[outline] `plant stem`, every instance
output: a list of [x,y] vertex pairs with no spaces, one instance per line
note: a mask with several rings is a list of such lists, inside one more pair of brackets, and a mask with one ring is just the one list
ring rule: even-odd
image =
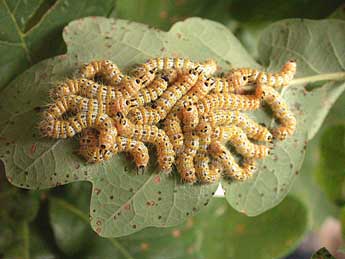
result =
[[300,78],[292,80],[290,84],[288,85],[295,85],[300,84],[311,83],[321,81],[329,81],[327,80],[338,81],[345,80],[345,72],[338,72],[336,73],[322,74],[313,76],[305,77]]

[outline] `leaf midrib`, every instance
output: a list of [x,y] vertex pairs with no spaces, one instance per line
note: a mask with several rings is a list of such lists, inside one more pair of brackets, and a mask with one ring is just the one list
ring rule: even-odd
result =
[[28,47],[24,38],[25,34],[21,31],[17,22],[15,18],[8,5],[6,0],[3,0],[4,4],[5,7],[16,29],[16,31],[19,37],[21,43],[20,44],[24,50],[27,60],[30,63],[32,63],[32,60]]

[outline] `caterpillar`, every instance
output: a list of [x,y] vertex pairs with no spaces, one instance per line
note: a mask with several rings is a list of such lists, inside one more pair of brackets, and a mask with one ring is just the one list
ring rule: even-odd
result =
[[242,95],[230,94],[217,93],[211,94],[206,96],[202,99],[198,101],[197,106],[199,114],[208,113],[215,110],[222,109],[237,110],[246,111],[250,111],[258,109],[260,107],[261,101],[256,95]]
[[149,155],[148,150],[144,143],[133,139],[120,136],[118,136],[116,140],[116,142],[113,148],[114,152],[129,152],[133,157],[136,165],[139,170],[144,170],[147,166],[149,159]]
[[99,148],[99,144],[98,140],[99,138],[99,134],[97,130],[90,128],[86,128],[88,129],[83,130],[82,134],[79,140],[80,147],[79,149],[79,153],[87,162],[92,163],[97,163],[102,162],[108,160],[112,157],[113,153],[111,150],[107,150]]
[[219,126],[230,125],[232,124],[241,128],[249,138],[256,140],[263,141],[267,142],[272,140],[272,135],[267,128],[258,124],[253,120],[246,115],[238,111],[216,110],[205,114],[200,117],[204,118],[211,124],[212,128]]
[[139,170],[143,170],[147,165],[149,160],[149,156],[147,147],[142,142],[120,136],[116,137],[115,143],[111,148],[107,149],[103,149],[99,147],[99,143],[98,141],[99,137],[99,133],[94,129],[88,128],[83,131],[79,141],[80,145],[79,153],[90,163],[96,163],[108,160],[113,156],[111,155],[121,152],[129,152],[133,156],[135,163]]
[[[196,155],[194,161],[195,172],[198,179],[201,183],[210,184],[208,183],[213,183],[218,181],[220,177],[220,170],[218,166],[214,166],[210,167],[209,163],[210,164],[211,160],[208,155],[207,153],[207,149],[205,149],[204,144],[201,145],[203,146],[199,148],[199,150]],[[205,141],[200,141],[203,142]]]
[[133,97],[134,98],[130,101],[134,104],[133,107],[138,107],[154,101],[160,97],[167,88],[169,83],[174,82],[177,77],[177,75],[176,71],[172,70],[169,71],[166,71],[157,76],[153,82],[148,86],[147,87],[140,90],[139,91],[137,95]]
[[272,88],[264,85],[259,85],[256,90],[258,96],[262,96],[263,101],[265,101],[271,108],[273,112],[274,116],[276,116],[282,125],[273,130],[273,136],[280,140],[283,140],[290,136],[295,132],[296,128],[297,121],[293,114],[289,109],[287,104],[278,92]]
[[[50,98],[54,100],[61,97],[73,94],[74,95],[79,93],[81,86],[85,85],[89,80],[83,79],[69,79],[59,84],[51,90],[50,89],[49,94]],[[91,79],[90,82],[92,82]]]
[[100,130],[105,130],[113,128],[113,121],[107,114],[100,112],[91,110],[86,112],[80,112],[66,120],[60,119],[44,119],[40,122],[39,127],[42,135],[46,137],[59,138],[63,138],[72,137],[76,134],[81,132],[84,129],[90,127],[96,128]]
[[113,148],[114,143],[115,145],[117,134],[117,130],[115,127],[111,127],[111,128],[104,129],[100,129],[99,132],[99,147],[102,149],[107,150]]
[[156,145],[158,156],[158,161],[160,168],[164,171],[169,171],[174,163],[175,153],[169,139],[164,131],[160,129],[156,126],[150,125],[135,125],[127,118],[121,113],[117,113],[115,120],[116,127],[120,135],[137,140],[154,144]]
[[170,69],[177,70],[180,74],[191,69],[197,69],[198,73],[203,73],[207,75],[213,74],[217,69],[217,63],[213,60],[209,60],[202,63],[196,63],[187,58],[180,58],[166,57],[161,58],[156,58],[150,59],[144,63],[138,66],[137,70],[141,71],[141,73],[146,73],[144,72],[149,71],[172,70]]
[[129,96],[134,96],[138,94],[139,90],[145,87],[148,83],[148,82],[141,79],[135,77],[125,76],[119,85],[120,91],[128,93]]
[[67,95],[69,96],[64,96],[56,100],[53,104],[49,105],[47,110],[43,113],[43,118],[48,120],[52,120],[57,119],[61,117],[67,112],[70,111],[77,112],[98,111],[96,112],[102,113],[104,109],[103,104],[94,99],[91,99],[83,97],[76,95]]
[[176,163],[176,167],[181,177],[182,181],[190,183],[195,183],[197,179],[196,177],[194,165],[194,158],[199,148],[199,138],[194,132],[190,132],[185,134],[184,138],[185,140],[184,147],[181,153],[177,156]]
[[154,109],[150,107],[142,107],[144,106],[136,108],[130,110],[127,116],[128,116],[128,118],[132,123],[142,125],[146,124],[147,125],[153,125],[158,121],[160,120],[160,116],[158,112]]
[[239,166],[230,152],[226,147],[216,140],[209,145],[209,152],[215,160],[215,165],[219,164],[223,169],[225,175],[232,178],[236,180],[245,180],[251,177],[256,169],[254,160],[245,160],[245,163],[243,163],[242,167]]
[[232,126],[224,126],[215,128],[212,134],[212,141],[218,141],[223,144],[229,141],[235,148],[237,152],[246,158],[257,158],[261,159],[265,157],[270,154],[270,149],[264,145],[259,145],[251,143],[248,139],[246,135],[240,127],[230,125]]
[[225,77],[220,77],[214,78],[214,87],[213,92],[216,93],[236,93],[240,92],[241,88],[247,84],[248,82],[248,77],[244,74],[240,72],[236,71],[235,71],[231,73],[230,73]]
[[77,80],[68,80],[63,84],[54,89],[51,93],[54,99],[61,98],[68,98],[77,94],[79,98],[95,99],[96,100],[104,105],[105,112],[111,115],[115,114],[120,111],[124,112],[128,111],[131,107],[135,107],[135,103],[131,98],[131,94],[126,90],[121,91],[116,89],[112,86],[107,85],[103,85],[90,80],[85,79]]
[[104,81],[109,84],[115,86],[119,83],[120,83],[123,77],[123,75],[117,66],[110,61],[108,60],[96,60],[98,61],[93,61],[83,66],[82,67],[79,72],[79,77],[94,80],[97,76],[101,76]]
[[[182,96],[196,83],[198,75],[195,70],[191,70],[186,74],[182,75],[180,79],[171,86],[167,88],[165,92],[155,101],[152,108],[148,107],[143,109],[133,109],[130,115],[131,119],[134,123],[147,124],[153,125],[164,119],[170,111],[171,109]],[[141,123],[138,119],[142,119]]]
[[164,121],[163,125],[163,129],[166,133],[169,138],[170,141],[176,154],[180,152],[183,146],[184,137],[179,119],[176,117],[172,117],[174,118],[168,118]]
[[158,112],[162,120],[163,119],[164,119],[171,109],[176,103],[197,81],[198,77],[198,73],[194,70],[188,70],[190,71],[186,74],[182,75],[181,77],[176,83],[169,87],[155,103],[154,107],[162,107],[162,109],[157,109]]
[[280,72],[274,73],[261,72],[255,69],[249,68],[240,68],[232,70],[229,74],[234,73],[239,73],[245,75],[247,78],[249,83],[252,83],[265,84],[268,86],[275,88],[280,88],[288,85],[293,78],[296,73],[297,65],[295,60],[290,60],[285,63]]
[[197,134],[199,137],[199,148],[195,156],[194,160],[195,172],[198,179],[201,183],[213,183],[219,180],[220,173],[217,167],[213,167],[211,171],[209,164],[211,160],[208,155],[208,147],[211,142],[212,129],[210,124],[206,122],[200,122],[196,129]]

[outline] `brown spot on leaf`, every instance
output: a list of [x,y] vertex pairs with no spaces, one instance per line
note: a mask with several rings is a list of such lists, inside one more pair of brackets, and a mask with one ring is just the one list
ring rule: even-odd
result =
[[161,179],[160,180],[160,176],[158,174],[156,177],[155,175],[154,182],[154,183],[159,184]]
[[155,205],[155,201],[153,200],[149,201],[147,201],[146,204],[148,206],[154,206]]
[[35,153],[36,149],[36,144],[35,143],[31,145],[30,152],[31,155]]
[[126,210],[130,210],[131,209],[131,205],[128,203],[127,202],[124,206],[125,211]]
[[171,234],[173,234],[171,235],[175,238],[179,238],[181,235],[181,231],[178,229],[174,229]]

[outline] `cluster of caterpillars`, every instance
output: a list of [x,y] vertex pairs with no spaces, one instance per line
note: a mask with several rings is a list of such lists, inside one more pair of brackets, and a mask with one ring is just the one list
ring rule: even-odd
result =
[[[196,62],[183,58],[155,58],[135,67],[128,75],[124,75],[116,65],[106,60],[92,61],[81,68],[76,79],[66,81],[56,87],[49,93],[54,102],[45,110],[39,127],[43,135],[58,139],[80,135],[80,146],[79,153],[89,162],[95,163],[107,160],[119,152],[129,152],[133,157],[137,167],[142,170],[147,167],[149,160],[149,151],[144,143],[151,143],[156,146],[158,164],[162,172],[170,172],[174,164],[184,183],[212,183],[217,181],[221,175],[237,180],[244,180],[250,177],[255,170],[255,161],[267,157],[270,152],[270,144],[273,138],[283,140],[294,133],[297,121],[277,90],[288,85],[296,73],[296,61],[289,60],[278,73],[269,73],[249,68],[233,69],[216,77],[217,65],[213,60]],[[264,102],[268,105],[279,122],[279,126],[270,130],[256,122],[243,113],[260,109]],[[228,142],[242,159],[236,159],[226,146]],[[254,90],[248,92],[244,90],[247,84],[254,85]]]

